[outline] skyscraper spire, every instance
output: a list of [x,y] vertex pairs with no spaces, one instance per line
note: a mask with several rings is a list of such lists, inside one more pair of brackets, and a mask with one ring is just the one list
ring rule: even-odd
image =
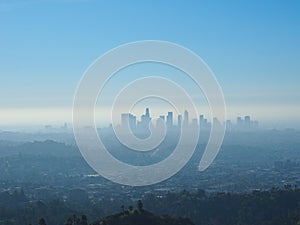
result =
[[184,125],[187,125],[185,126],[189,125],[189,117],[188,112],[186,109],[184,112],[184,118],[183,122],[184,120]]
[[148,118],[150,118],[149,108],[146,108],[146,111],[145,116]]

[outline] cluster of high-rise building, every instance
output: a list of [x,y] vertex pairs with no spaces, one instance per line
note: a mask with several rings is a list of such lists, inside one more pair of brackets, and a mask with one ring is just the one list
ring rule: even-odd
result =
[[[152,118],[150,116],[149,108],[146,108],[146,112],[142,115],[140,120],[138,121],[135,115],[134,115],[130,113],[125,113],[121,114],[121,126],[127,126],[129,123],[129,127],[133,130],[138,130],[147,129]],[[165,123],[165,124],[168,129],[173,128],[179,127],[179,128],[183,125],[193,125],[198,126],[198,120],[193,118],[190,122],[189,119],[189,114],[187,110],[185,110],[183,117],[180,115],[177,116],[177,123],[175,123],[174,115],[173,112],[168,112],[166,116],[164,115],[159,116],[157,123]],[[200,122],[202,125],[206,125],[208,127],[209,124],[202,114],[200,117]]]
[[226,123],[228,129],[244,130],[248,130],[258,128],[259,124],[257,120],[253,121],[250,116],[247,115],[246,117],[245,115],[243,119],[241,116],[239,116],[236,118],[236,124],[232,124],[230,120],[229,119]]
[[[199,119],[195,118],[190,119],[189,114],[187,110],[185,110],[183,116],[178,114],[176,122],[175,120],[173,112],[168,112],[166,116],[164,115],[159,116],[157,123],[164,123],[168,129],[176,128],[180,128],[183,124],[183,126],[200,126],[201,129],[210,129],[211,123],[202,115],[199,116]],[[121,127],[129,125],[132,130],[144,130],[149,128],[149,124],[152,118],[151,119],[149,108],[146,108],[145,115],[144,113],[138,121],[136,116],[130,113],[125,113],[121,114]],[[235,129],[244,130],[258,127],[258,121],[252,121],[250,116],[245,116],[244,119],[241,117],[237,117],[237,121],[236,124],[232,124],[230,120],[226,120],[226,125],[228,129]],[[213,118],[213,123],[220,123],[217,118]]]

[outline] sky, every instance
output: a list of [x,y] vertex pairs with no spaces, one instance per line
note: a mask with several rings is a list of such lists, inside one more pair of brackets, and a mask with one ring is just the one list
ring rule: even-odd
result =
[[[300,1],[167,1],[138,1],[48,0],[36,1],[32,0],[0,0],[0,129],[12,126],[59,124],[72,121],[72,107],[74,95],[79,81],[91,63],[106,52],[122,44],[143,40],[162,40],[176,43],[190,49],[202,58],[215,74],[223,91],[227,107],[228,119],[235,120],[236,116],[249,115],[272,128],[300,127]],[[107,111],[98,119],[104,123]],[[119,88],[119,84],[110,85],[115,88]],[[188,87],[189,83],[184,81],[184,86]]]

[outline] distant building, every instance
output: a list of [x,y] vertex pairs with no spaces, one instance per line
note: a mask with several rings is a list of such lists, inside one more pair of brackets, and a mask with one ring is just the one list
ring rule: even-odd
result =
[[165,116],[161,115],[160,117],[159,115],[159,118],[156,123],[156,126],[162,129],[163,129],[163,128],[165,124]]
[[236,128],[239,130],[252,130],[258,128],[258,121],[252,121],[250,116],[249,115],[245,115],[247,116],[244,116],[244,121],[241,116],[237,117]]
[[251,121],[252,123],[252,128],[258,128],[259,126],[259,122],[257,121]]
[[245,129],[249,129],[251,126],[251,120],[250,116],[245,116],[244,119],[244,127]]
[[151,120],[149,109],[150,108],[146,108],[146,110],[145,114],[141,116],[141,120],[138,124],[138,128],[141,129],[147,129],[149,128],[149,124]]
[[[167,115],[168,116],[160,115],[157,121],[156,125],[162,128],[166,126],[173,129],[179,129],[183,126],[191,126],[195,127],[196,126],[202,129],[207,131],[211,128],[212,124],[226,125],[227,129],[231,130],[246,131],[250,131],[254,129],[258,128],[258,121],[252,121],[249,115],[243,117],[239,116],[236,119],[236,123],[232,123],[230,120],[224,121],[220,121],[214,117],[210,123],[202,114],[198,118],[194,118],[189,122],[189,114],[186,109],[183,114],[177,116],[177,127],[175,123],[174,124],[173,112],[168,112]],[[149,124],[151,120],[149,107],[145,109],[145,114],[142,115],[140,121],[137,121],[136,117],[132,114],[126,113],[121,114],[121,127],[126,127],[128,124],[132,131],[136,131],[136,133],[150,134]],[[47,126],[46,128],[50,129],[52,126]],[[67,125],[63,126],[67,128]]]
[[149,108],[146,108],[146,111],[145,116],[148,118],[150,118],[150,115]]
[[238,117],[237,118],[236,124],[238,129],[242,129],[243,127],[243,121],[241,117],[240,116]]
[[171,128],[173,125],[173,112],[168,112],[166,124],[168,128]]
[[195,128],[198,127],[198,121],[195,117],[193,120],[192,118],[191,125],[191,126]]
[[207,119],[204,118],[204,115],[200,115],[199,118],[199,123],[200,129],[205,129],[209,128],[209,123],[208,125]]
[[183,125],[188,126],[189,124],[189,117],[187,109],[186,111],[185,109],[184,114]]
[[121,114],[121,125],[123,128],[127,126],[128,124],[131,130],[135,130],[136,128],[136,116],[133,115],[129,113],[125,113]]
[[182,115],[178,115],[178,117],[177,124],[179,128],[181,128],[182,122]]

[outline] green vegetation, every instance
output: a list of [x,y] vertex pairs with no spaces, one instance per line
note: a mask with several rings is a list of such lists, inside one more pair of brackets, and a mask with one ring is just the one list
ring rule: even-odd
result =
[[189,219],[185,218],[177,218],[169,216],[157,216],[152,213],[148,211],[143,209],[143,205],[141,200],[140,199],[137,203],[137,210],[136,210],[131,206],[128,207],[128,210],[123,211],[123,207],[121,205],[122,211],[122,212],[108,216],[105,218],[99,221],[93,222],[92,225],[193,225],[193,224]]
[[158,198],[153,196],[148,198],[144,201],[144,205],[149,209],[155,212],[166,213],[173,215],[188,217],[197,225],[212,225],[214,224],[223,225],[294,225],[300,223],[300,189],[296,188],[294,189],[288,184],[283,190],[275,189],[267,191],[254,191],[250,193],[222,193],[206,194],[204,191],[200,190],[196,193],[191,193],[184,191],[178,194],[171,193],[163,197]]
[[[10,193],[6,192],[0,193],[0,225],[36,224],[42,217],[47,225],[54,225],[63,224],[70,225],[105,224],[109,225],[150,224],[192,224],[192,222],[198,225],[261,225],[291,225],[300,224],[300,189],[286,185],[284,189],[272,189],[268,191],[254,191],[250,193],[207,193],[202,190],[193,193],[185,191],[178,193],[169,193],[163,196],[148,195],[143,201],[138,201],[136,207],[132,207],[135,203],[130,201],[125,205],[120,204],[120,202],[105,202],[101,206],[90,203],[82,206],[79,211],[77,207],[73,207],[60,200],[38,201],[34,201],[24,194],[22,190]],[[113,215],[118,209],[119,213]],[[157,215],[148,212],[150,211]]]

